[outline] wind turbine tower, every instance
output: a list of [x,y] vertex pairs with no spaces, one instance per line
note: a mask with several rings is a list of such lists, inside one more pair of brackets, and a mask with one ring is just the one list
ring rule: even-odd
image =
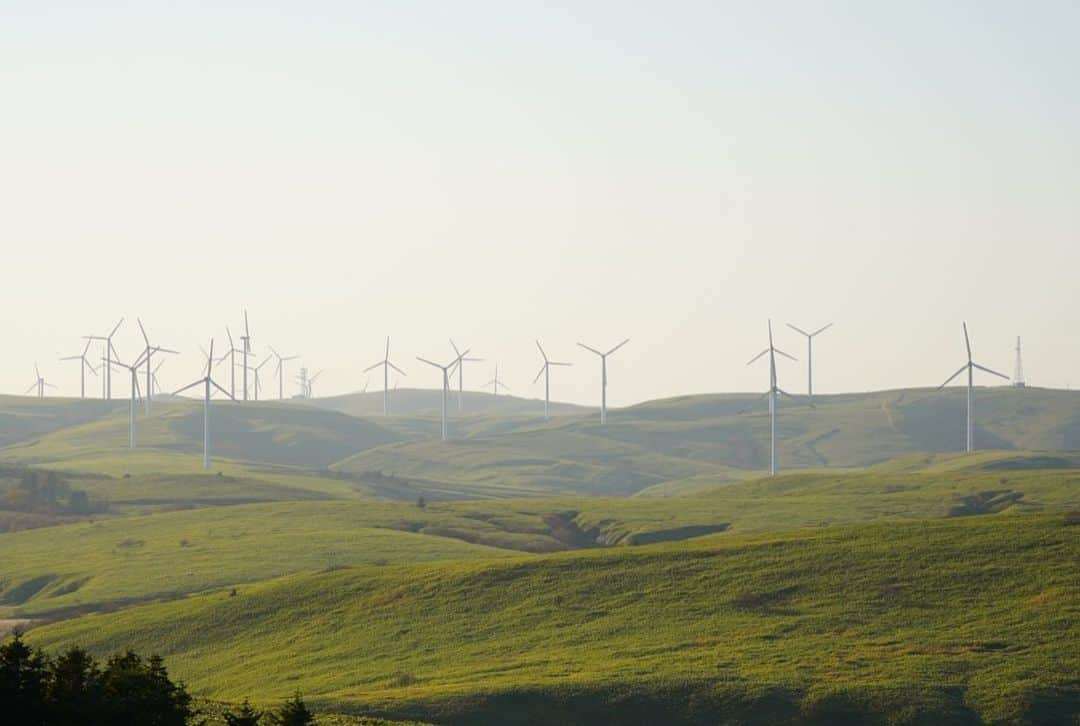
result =
[[627,343],[630,339],[626,339],[607,352],[603,352],[579,342],[579,346],[595,354],[601,359],[601,424],[606,424],[606,399],[607,377],[607,358]]
[[1023,366],[1021,350],[1021,340],[1019,335],[1016,340],[1016,346],[1015,351],[1016,355],[1014,373],[1012,382],[1012,386],[1018,388],[1022,388],[1026,387],[1026,383]]
[[493,396],[498,396],[500,388],[508,392],[511,390],[499,380],[498,373],[498,365],[495,364],[494,378],[484,385],[491,385]]
[[96,377],[97,370],[87,359],[86,355],[93,340],[88,340],[81,355],[64,357],[60,359],[61,361],[76,360],[80,360],[80,398],[86,398],[85,383],[85,373],[88,368]]
[[460,413],[463,409],[463,367],[465,362],[481,362],[485,359],[477,358],[472,358],[468,357],[468,349],[463,353],[460,352],[452,339],[450,339],[451,345],[457,357],[455,361],[458,373],[458,409]]
[[43,399],[45,396],[45,388],[57,388],[54,385],[47,383],[40,373],[37,363],[35,363],[35,370],[36,378],[35,383],[26,391],[27,395],[33,391],[38,399]]
[[386,346],[384,356],[382,360],[365,369],[363,372],[367,373],[376,368],[382,366],[384,374],[383,407],[383,415],[388,416],[390,411],[388,373],[389,369],[392,368],[402,375],[407,375],[404,371],[391,362],[389,358],[390,340],[389,335],[386,340]]
[[776,429],[778,394],[794,399],[791,395],[779,388],[777,380],[775,355],[779,354],[793,361],[798,359],[778,349],[774,345],[770,319],[768,324],[769,346],[749,361],[747,365],[751,365],[768,353],[769,359],[769,386],[767,394],[769,400],[770,422],[770,475],[775,476],[778,470],[777,453],[777,433]]
[[571,366],[571,363],[553,361],[549,360],[539,341],[540,340],[536,340],[536,344],[542,356],[544,362],[533,382],[535,384],[539,379],[542,374],[545,379],[545,398],[544,413],[545,421],[549,420],[550,381],[550,366]]
[[129,448],[133,449],[136,448],[136,407],[138,399],[140,395],[138,379],[139,368],[143,362],[143,355],[141,355],[133,364],[128,365],[116,360],[110,361],[110,365],[125,369],[129,371],[131,376],[131,386],[129,416]]
[[818,329],[813,332],[809,333],[790,323],[787,324],[789,328],[799,333],[807,338],[808,352],[807,360],[808,382],[807,394],[810,402],[812,403],[813,395],[813,339],[830,328],[834,323],[830,323]]
[[284,376],[284,366],[285,362],[297,359],[300,356],[281,356],[271,345],[270,349],[272,353],[277,359],[277,365],[275,371],[278,378],[279,386],[279,401],[284,399],[283,391],[284,392],[283,384]]
[[231,399],[236,400],[233,396],[218,384],[212,380],[211,375],[213,364],[213,350],[214,342],[211,338],[209,353],[208,351],[206,369],[203,377],[176,391],[174,395],[178,395],[187,390],[199,386],[204,386],[204,446],[203,467],[205,471],[210,469],[211,444],[210,433],[210,411],[211,387],[215,388]]
[[445,365],[442,365],[421,357],[417,356],[417,360],[439,369],[442,374],[442,395],[441,418],[441,439],[445,442],[448,438],[447,409],[449,390],[449,386],[450,374],[456,365],[458,367],[468,354],[468,349],[463,353],[459,353],[456,359]]
[[86,339],[103,341],[104,352],[105,368],[103,383],[104,387],[104,396],[107,400],[111,400],[112,396],[111,377],[111,362],[116,352],[112,343],[112,339],[124,321],[123,316],[107,336],[95,336],[97,335],[84,336]]
[[966,322],[962,323],[967,356],[967,362],[938,388],[939,392],[956,378],[966,371],[967,375],[967,396],[966,451],[970,453],[974,450],[973,431],[973,373],[977,369],[1009,381],[1005,375],[985,367],[973,361],[969,337]]

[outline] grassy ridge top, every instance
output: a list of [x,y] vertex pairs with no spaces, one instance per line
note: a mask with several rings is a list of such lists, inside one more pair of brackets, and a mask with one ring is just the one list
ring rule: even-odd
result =
[[51,648],[81,642],[101,653],[130,645],[164,652],[174,670],[200,694],[227,699],[275,700],[297,688],[321,705],[444,722],[583,723],[599,718],[627,723],[707,723],[724,716],[749,722],[859,722],[879,718],[949,722],[1043,720],[1077,714],[1080,622],[1080,536],[1057,515],[987,517],[834,529],[639,548],[600,550],[515,560],[356,569],[296,576],[243,588],[234,599],[219,593],[59,623],[31,631],[31,640]]

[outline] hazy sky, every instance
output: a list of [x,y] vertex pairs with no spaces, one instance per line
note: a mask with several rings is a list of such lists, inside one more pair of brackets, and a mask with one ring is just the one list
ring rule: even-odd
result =
[[[813,327],[836,321],[814,351],[819,391],[842,391],[939,384],[964,361],[960,321],[967,318],[979,362],[1011,373],[1013,338],[1024,335],[1029,381],[1047,386],[1080,385],[1080,42],[1080,3],[1072,2],[410,2],[140,2],[90,10],[83,3],[0,0],[0,232],[4,334],[0,391],[20,393],[33,382],[33,362],[67,394],[77,393],[77,365],[56,361],[81,349],[80,335],[106,331],[117,318],[141,316],[155,341],[188,353],[162,370],[163,384],[177,386],[197,376],[199,347],[250,308],[255,350],[271,345],[325,371],[319,395],[358,389],[389,333],[405,386],[437,386],[439,374],[415,362],[414,355],[449,359],[449,335],[492,362],[515,394],[538,395],[536,337],[557,357],[577,363],[553,379],[554,397],[592,403],[598,396],[599,364],[574,341],[605,348],[632,338],[610,363],[610,400],[617,404],[682,393],[763,389],[768,366],[744,366],[766,343],[766,318]],[[804,362],[780,364],[780,383],[795,392],[805,389]],[[129,324],[116,339],[123,358],[136,354],[137,330]],[[777,344],[804,359],[804,343],[781,325]],[[468,371],[473,385],[491,378],[487,362]]]

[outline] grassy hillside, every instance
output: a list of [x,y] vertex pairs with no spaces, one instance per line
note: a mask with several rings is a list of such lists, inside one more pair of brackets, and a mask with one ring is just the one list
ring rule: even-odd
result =
[[1080,653],[1074,646],[1080,636],[1080,536],[1057,515],[984,517],[707,540],[646,548],[600,550],[525,559],[354,569],[296,576],[242,588],[235,598],[223,592],[59,623],[30,631],[31,640],[53,648],[80,642],[101,653],[130,645],[164,652],[175,672],[201,694],[224,699],[276,700],[298,688],[321,706],[448,723],[588,723],[598,721],[630,723],[869,723],[1063,722],[1080,714]]
[[0,448],[14,443],[40,436],[49,432],[88,422],[122,408],[122,402],[60,398],[37,399],[31,397],[0,395]]
[[174,597],[218,587],[262,580],[290,573],[362,564],[379,564],[506,556],[513,552],[436,535],[440,527],[467,526],[481,539],[500,539],[501,530],[458,517],[413,512],[388,504],[361,502],[296,503],[215,508],[97,521],[0,535],[0,616],[37,616],[75,610],[96,610],[141,600]]
[[[515,395],[504,395],[494,396],[487,392],[465,391],[462,400],[462,412],[467,415],[478,415],[508,417],[525,416],[542,417],[544,404],[542,398],[525,398]],[[368,393],[355,393],[339,396],[306,400],[303,404],[332,410],[359,417],[381,417],[383,412],[383,397],[381,384],[377,387],[373,381]],[[441,415],[441,391],[434,389],[401,388],[391,393],[391,404],[392,418],[405,417],[433,417]],[[589,407],[552,401],[549,412],[553,416],[579,415],[592,411]],[[450,396],[451,412],[458,416],[458,395],[455,389]]]
[[[400,440],[401,436],[372,421],[360,419],[335,412],[276,403],[252,402],[243,404],[216,401],[212,403],[211,424],[214,455],[221,458],[312,468],[322,467],[364,449]],[[82,461],[125,452],[129,444],[129,414],[126,404],[91,422],[60,429],[3,450],[3,459],[28,464],[80,467]],[[193,455],[193,463],[200,464],[203,443],[203,410],[201,404],[191,401],[173,400],[156,404],[151,415],[146,417],[141,406],[137,410],[136,437],[138,446],[145,449]]]

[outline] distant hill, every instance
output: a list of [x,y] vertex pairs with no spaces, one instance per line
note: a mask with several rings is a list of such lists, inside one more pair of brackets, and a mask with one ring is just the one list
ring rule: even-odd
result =
[[[524,398],[512,395],[497,395],[474,391],[464,391],[462,398],[462,412],[468,415],[478,414],[494,416],[543,416],[543,399]],[[441,415],[441,390],[402,388],[390,393],[391,411],[395,417],[434,416]],[[301,401],[307,405],[335,410],[352,416],[368,417],[381,416],[383,412],[383,394],[381,390],[371,391],[364,393],[353,393],[333,397],[308,399]],[[555,416],[575,415],[590,412],[592,408],[553,401],[550,406],[550,415]],[[455,416],[459,415],[457,390],[451,392],[449,399],[449,412]]]

